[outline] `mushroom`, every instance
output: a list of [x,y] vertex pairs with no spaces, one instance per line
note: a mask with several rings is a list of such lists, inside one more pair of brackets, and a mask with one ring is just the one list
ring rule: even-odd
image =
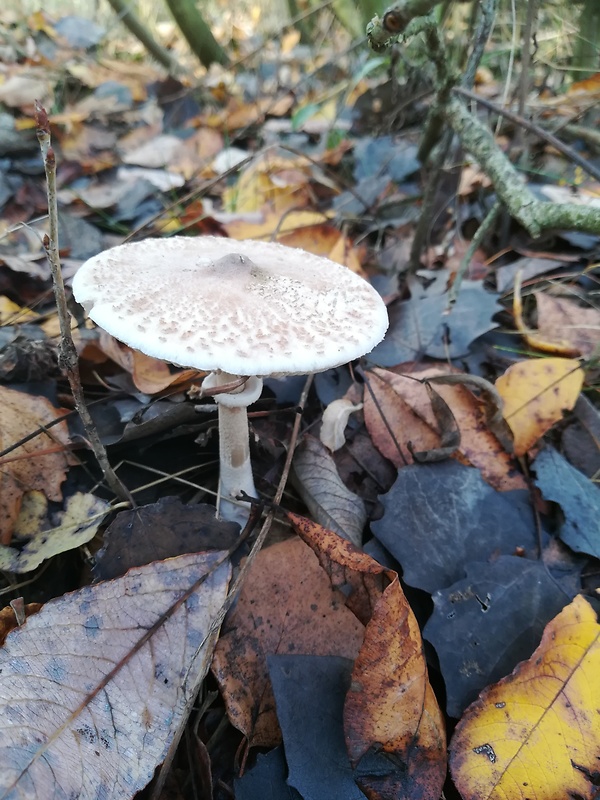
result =
[[247,407],[260,397],[263,377],[303,374],[324,371],[364,355],[380,342],[389,326],[387,312],[381,297],[367,282],[343,266],[322,257],[279,244],[208,237],[152,239],[117,246],[84,262],[73,279],[73,293],[94,322],[124,343],[151,356],[182,366],[210,371],[202,386],[210,389],[228,388],[215,394],[219,414],[221,518],[243,523],[248,515],[231,501],[242,493],[256,497],[250,461]]

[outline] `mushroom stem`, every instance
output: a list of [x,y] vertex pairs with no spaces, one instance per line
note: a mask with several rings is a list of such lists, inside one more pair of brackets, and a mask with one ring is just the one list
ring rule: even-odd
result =
[[[221,499],[219,513],[221,519],[238,522],[243,528],[248,518],[248,509],[229,501],[243,492],[252,497],[256,497],[256,491],[253,479],[250,458],[247,406],[259,399],[262,389],[262,380],[251,376],[241,388],[231,393],[215,395],[215,400],[218,404],[219,427],[220,475],[220,491]],[[212,373],[204,379],[205,388],[213,388],[235,381],[236,377],[225,372]]]

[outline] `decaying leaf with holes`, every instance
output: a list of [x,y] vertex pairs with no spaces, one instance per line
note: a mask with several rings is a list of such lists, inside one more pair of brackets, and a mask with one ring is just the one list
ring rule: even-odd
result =
[[51,601],[9,634],[0,653],[0,764],[0,799],[76,797],[85,800],[100,797],[127,800],[146,785],[165,756],[208,665],[213,641],[207,634],[226,596],[230,570],[222,552],[181,556],[130,570],[124,577],[90,586]]

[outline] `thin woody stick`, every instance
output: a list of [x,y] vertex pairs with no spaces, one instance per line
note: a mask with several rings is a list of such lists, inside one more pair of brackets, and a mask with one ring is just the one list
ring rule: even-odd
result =
[[35,118],[38,138],[44,163],[47,185],[48,210],[50,233],[44,236],[43,245],[50,265],[61,334],[58,359],[59,365],[66,373],[77,410],[89,441],[107,483],[117,496],[135,506],[132,496],[111,467],[105,448],[101,441],[86,404],[80,378],[78,356],[71,334],[71,316],[68,310],[60,261],[58,243],[58,216],[56,192],[56,163],[51,141],[50,127],[47,113],[40,103],[35,101]]

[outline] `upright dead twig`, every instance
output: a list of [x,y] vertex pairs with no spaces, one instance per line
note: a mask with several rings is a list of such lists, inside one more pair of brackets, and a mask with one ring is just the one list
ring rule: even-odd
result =
[[51,270],[55,298],[58,314],[61,335],[58,356],[59,364],[66,372],[77,411],[80,417],[88,439],[108,485],[117,496],[135,506],[132,496],[111,467],[105,448],[101,441],[86,404],[80,378],[78,356],[71,334],[71,316],[68,310],[60,262],[58,242],[58,216],[56,190],[56,165],[55,156],[51,143],[50,127],[47,113],[40,103],[35,101],[35,118],[38,138],[44,163],[47,185],[47,194],[50,233],[43,236],[43,244]]

